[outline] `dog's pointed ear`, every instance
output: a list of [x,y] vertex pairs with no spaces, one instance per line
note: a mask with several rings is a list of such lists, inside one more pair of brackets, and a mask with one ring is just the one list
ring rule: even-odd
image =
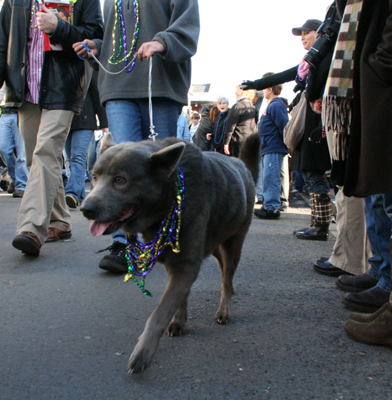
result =
[[111,133],[109,132],[105,134],[101,140],[100,147],[99,155],[102,155],[104,151],[113,146],[116,144]]
[[185,147],[185,142],[179,142],[172,145],[166,147],[154,153],[150,156],[151,164],[154,168],[162,168],[166,170],[168,177],[174,171],[184,151]]

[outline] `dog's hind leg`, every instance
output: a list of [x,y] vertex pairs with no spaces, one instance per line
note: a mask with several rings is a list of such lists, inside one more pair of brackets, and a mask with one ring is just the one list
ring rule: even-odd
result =
[[215,317],[215,321],[220,324],[227,324],[229,321],[229,310],[231,297],[234,293],[233,282],[234,275],[240,260],[243,243],[246,235],[247,230],[241,230],[228,239],[220,246],[220,250],[217,250],[212,254],[216,257],[221,270],[222,279],[221,296],[220,305]]
[[160,303],[148,319],[142,335],[140,336],[128,363],[128,372],[133,373],[141,372],[150,365],[161,337],[165,330],[168,326],[176,311],[186,305],[186,301],[193,283],[197,277],[200,267],[201,262],[198,264],[177,265],[167,268],[169,277],[169,281]]

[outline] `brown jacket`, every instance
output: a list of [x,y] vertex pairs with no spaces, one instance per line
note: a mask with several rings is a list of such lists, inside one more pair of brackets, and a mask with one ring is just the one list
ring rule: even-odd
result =
[[[392,192],[392,0],[364,0],[358,28],[357,42],[355,52],[353,117],[344,182],[344,193],[349,196],[363,197],[374,194]],[[347,0],[336,0],[342,16]]]

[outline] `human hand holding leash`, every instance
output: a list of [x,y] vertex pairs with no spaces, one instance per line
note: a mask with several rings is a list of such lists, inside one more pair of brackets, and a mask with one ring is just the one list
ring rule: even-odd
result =
[[37,27],[43,32],[47,34],[52,34],[55,30],[57,26],[58,22],[58,18],[56,17],[54,13],[47,8],[43,2],[41,5],[40,3],[40,11],[37,11],[36,15],[37,21]]
[[147,58],[148,60],[156,53],[163,53],[164,51],[164,47],[160,42],[156,41],[150,41],[152,42],[147,42],[142,44],[136,53],[140,61],[143,61],[143,58]]
[[[93,58],[93,53],[96,57],[98,53],[98,50],[96,44],[93,40],[86,39],[82,42],[78,42],[73,44],[72,46],[74,50],[79,57],[80,58],[85,59],[89,58]],[[87,50],[88,47],[90,51]]]

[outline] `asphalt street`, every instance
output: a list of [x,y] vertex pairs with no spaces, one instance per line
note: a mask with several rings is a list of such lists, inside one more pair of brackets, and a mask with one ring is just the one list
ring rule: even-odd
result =
[[128,375],[126,369],[127,361],[148,317],[159,301],[167,281],[164,268],[158,264],[146,279],[146,288],[155,295],[151,298],[143,295],[133,282],[124,283],[122,276],[107,273],[98,269],[98,262],[105,253],[96,253],[111,244],[110,237],[97,238],[89,236],[88,223],[78,210],[72,212],[72,240],[44,245],[38,258],[27,257],[12,247],[20,201],[5,193],[0,193],[0,400],[47,400],[51,399],[137,400],[201,399],[227,400],[254,399],[383,400],[392,398],[391,348],[362,345],[346,337],[343,326],[348,311],[341,303],[344,293],[336,288],[335,279],[313,272],[312,265],[317,258],[330,255],[334,241],[332,236],[327,242],[300,241],[293,236],[292,231],[307,225],[310,212],[304,200],[293,201],[287,212],[277,221],[253,220],[234,282],[235,290],[230,323],[224,327],[215,323],[214,316],[219,304],[220,276],[218,266],[213,258],[206,259],[189,299],[189,317],[186,335],[174,339],[163,336],[150,368],[138,375]]

